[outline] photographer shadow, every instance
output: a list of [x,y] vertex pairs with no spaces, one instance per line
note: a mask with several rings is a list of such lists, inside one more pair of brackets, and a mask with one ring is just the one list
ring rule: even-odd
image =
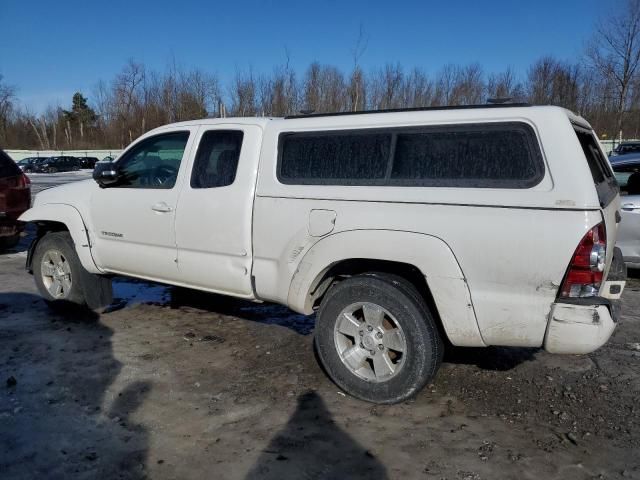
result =
[[386,469],[375,456],[363,447],[346,432],[336,424],[318,393],[311,391],[299,396],[297,408],[285,426],[274,437],[246,476],[249,480],[266,479],[302,478],[351,479],[388,479]]

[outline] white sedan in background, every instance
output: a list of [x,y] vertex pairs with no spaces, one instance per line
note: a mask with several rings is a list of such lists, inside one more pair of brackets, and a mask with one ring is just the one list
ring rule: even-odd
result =
[[618,230],[617,245],[622,251],[625,263],[631,268],[640,268],[640,155],[634,154],[611,158],[611,164],[614,172],[623,192],[628,194],[621,197],[622,213],[622,221]]

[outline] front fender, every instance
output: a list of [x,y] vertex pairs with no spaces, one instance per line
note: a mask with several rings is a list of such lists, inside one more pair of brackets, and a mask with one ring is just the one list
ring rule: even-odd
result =
[[68,204],[54,203],[40,204],[28,210],[24,214],[20,216],[19,220],[25,222],[54,222],[64,224],[69,232],[74,242],[76,251],[80,261],[83,266],[88,272],[97,274],[102,272],[96,265],[91,254],[91,243],[89,235],[84,222],[80,213],[76,208]]
[[384,230],[353,230],[329,235],[316,243],[305,255],[299,264],[291,282],[288,297],[288,305],[294,310],[308,314],[312,313],[311,292],[327,270],[340,261],[352,259],[373,259],[400,262],[415,266],[422,272],[433,297],[448,338],[456,346],[485,346],[479,329],[466,279],[452,251],[444,241],[434,236],[412,232]]

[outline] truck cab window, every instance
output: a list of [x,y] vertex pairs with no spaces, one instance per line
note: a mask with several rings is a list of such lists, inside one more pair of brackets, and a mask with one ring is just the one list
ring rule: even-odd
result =
[[152,137],[141,142],[117,161],[118,170],[121,177],[118,187],[150,189],[172,189],[176,182],[182,158],[189,136],[189,132],[173,132]]
[[190,183],[192,188],[198,189],[220,187],[231,185],[235,179],[243,138],[243,131],[211,130],[203,134],[197,153],[194,164]]

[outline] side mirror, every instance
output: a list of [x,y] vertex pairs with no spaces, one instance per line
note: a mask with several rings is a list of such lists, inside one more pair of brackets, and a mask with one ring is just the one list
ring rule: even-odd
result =
[[102,188],[106,188],[115,185],[119,180],[119,175],[116,163],[114,162],[96,162],[93,172],[93,178],[98,184]]

